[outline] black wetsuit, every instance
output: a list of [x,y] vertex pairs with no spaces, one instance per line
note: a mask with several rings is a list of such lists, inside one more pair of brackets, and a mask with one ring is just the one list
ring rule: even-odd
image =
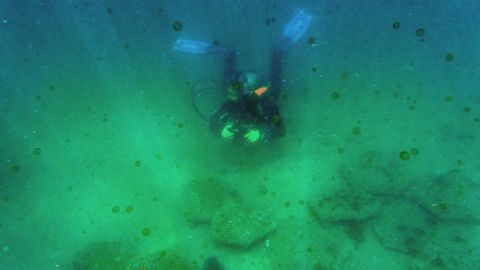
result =
[[[283,65],[283,58],[285,50],[277,46],[272,53],[270,76],[270,86],[267,92],[261,96],[253,95],[241,95],[236,101],[228,100],[214,113],[210,119],[210,130],[217,135],[221,135],[222,130],[228,122],[233,123],[234,139],[237,143],[244,140],[243,136],[249,128],[257,129],[261,132],[263,141],[270,141],[285,134],[285,127],[276,102],[280,94]],[[237,73],[235,69],[236,59],[236,51],[229,50],[224,53],[225,60],[224,77],[224,89],[235,83],[239,83]]]

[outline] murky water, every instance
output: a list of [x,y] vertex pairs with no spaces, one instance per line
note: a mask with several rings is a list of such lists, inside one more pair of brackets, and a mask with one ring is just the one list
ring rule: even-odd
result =
[[[480,69],[479,3],[475,1],[331,1],[7,1],[0,3],[0,269],[229,269],[314,269],[471,270],[480,265]],[[267,87],[271,86],[272,53],[285,43],[285,29],[299,8],[312,17],[309,26],[282,53],[279,96],[274,102],[279,111],[270,121],[283,123],[286,133],[266,143],[264,129],[258,128],[261,140],[254,142],[234,143],[228,132],[212,134],[210,116],[227,100],[225,49],[235,51],[235,71],[254,70]],[[172,49],[179,38],[199,42],[216,51],[187,53]]]

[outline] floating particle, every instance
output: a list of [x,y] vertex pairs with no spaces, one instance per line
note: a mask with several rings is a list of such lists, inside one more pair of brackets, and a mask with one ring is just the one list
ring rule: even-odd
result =
[[446,53],[445,59],[447,62],[451,62],[453,61],[455,57],[454,57],[453,53],[448,53],[447,55]]
[[120,209],[120,207],[118,206],[114,206],[112,209],[112,213],[117,214],[115,213],[119,213]]
[[181,123],[177,123],[177,128],[180,128],[178,129],[183,128],[183,124]]
[[281,96],[283,100],[287,100],[288,99],[288,95],[286,94],[282,94],[282,96]]
[[352,134],[356,136],[359,136],[361,133],[361,128],[359,127],[354,127],[352,130]]
[[423,37],[425,34],[426,33],[424,28],[418,28],[415,33],[417,37]]
[[442,202],[438,204],[438,207],[443,210],[446,210],[448,207],[447,203]]
[[113,11],[112,8],[108,7],[110,8],[107,8],[107,12],[108,14],[112,14]]
[[307,247],[306,251],[309,253],[312,253],[313,249],[311,247]]
[[10,171],[13,173],[18,173],[20,170],[20,166],[18,165],[13,165],[10,167]]
[[415,105],[410,105],[409,107],[409,111],[410,110],[412,111],[416,109]]
[[471,108],[467,106],[466,105],[463,109],[463,112],[467,113],[471,112]]
[[174,31],[179,32],[183,29],[183,25],[180,21],[175,21],[172,25],[172,29],[173,27]]
[[105,123],[108,121],[108,114],[107,113],[103,113],[102,121]]
[[133,206],[129,205],[130,206],[126,206],[125,211],[128,213],[132,213],[133,211]]
[[275,123],[280,123],[281,119],[281,117],[277,114],[276,114],[272,116],[272,122]]
[[236,90],[237,90],[241,89],[242,85],[240,82],[234,82],[229,86],[232,88]]
[[415,156],[419,154],[419,152],[417,148],[412,148],[410,152],[411,154]]
[[400,28],[400,23],[399,22],[395,22],[392,24],[392,28],[396,30]]
[[340,98],[340,94],[339,93],[335,91],[334,93],[333,91],[331,95],[332,99],[337,100]]
[[311,35],[308,39],[308,43],[311,45],[315,45],[316,43],[316,38],[312,36]]
[[37,147],[33,149],[32,153],[35,155],[40,155],[42,153],[42,149],[38,147]]
[[311,71],[314,72],[318,71],[317,70],[317,68],[316,67],[312,67]]
[[258,191],[260,195],[265,196],[268,194],[268,188],[264,185],[259,185],[258,187]]
[[343,154],[344,152],[344,148],[340,147],[337,149],[337,153],[339,154]]
[[139,166],[141,166],[142,162],[140,160],[136,160],[134,163],[134,165],[138,167]]
[[453,96],[448,95],[448,96],[445,97],[445,101],[449,102],[453,100]]
[[401,151],[403,152],[400,152],[399,156],[401,160],[405,160],[405,161],[410,159],[411,156],[409,152],[405,151]]
[[433,266],[437,268],[445,268],[445,264],[442,258],[437,258],[439,257],[435,258],[431,261],[432,266]]
[[286,208],[290,207],[290,202],[288,201],[284,203],[284,205]]
[[271,24],[271,18],[266,18],[265,24],[268,26]]
[[142,229],[142,234],[143,236],[147,236],[151,234],[151,229],[147,227],[146,227]]
[[425,231],[421,228],[417,228],[417,227],[413,229],[414,234],[418,236],[421,236],[425,234]]
[[298,201],[299,206],[300,205],[304,205],[304,203],[305,203],[303,199],[302,199]]

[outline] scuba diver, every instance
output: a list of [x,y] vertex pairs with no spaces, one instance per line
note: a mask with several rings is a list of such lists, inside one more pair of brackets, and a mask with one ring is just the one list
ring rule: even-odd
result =
[[271,57],[269,80],[262,80],[256,71],[236,71],[236,51],[200,41],[181,38],[177,39],[173,47],[175,51],[193,54],[221,54],[224,58],[224,65],[223,86],[226,92],[226,100],[213,114],[209,120],[209,127],[211,132],[225,139],[230,140],[237,144],[265,142],[281,137],[285,134],[285,126],[278,108],[277,101],[281,90],[283,63],[288,47],[299,40],[308,29],[312,16],[300,9],[297,9],[294,16],[285,26],[282,37],[273,49]]

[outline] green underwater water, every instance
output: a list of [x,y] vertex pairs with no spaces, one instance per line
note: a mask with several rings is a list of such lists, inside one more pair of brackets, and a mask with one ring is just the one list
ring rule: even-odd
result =
[[[456,32],[471,45],[448,43],[440,33],[458,30],[454,24],[439,26],[438,19],[454,20],[441,12],[430,18],[412,19],[408,9],[395,15],[392,7],[374,19],[349,14],[349,6],[326,5],[325,15],[314,3],[304,2],[318,15],[316,24],[289,54],[286,60],[284,89],[279,104],[287,129],[286,136],[267,144],[240,146],[223,141],[209,132],[207,124],[192,107],[192,88],[195,81],[221,74],[218,59],[198,58],[172,53],[170,47],[176,35],[170,26],[177,18],[171,14],[149,29],[147,16],[143,33],[124,26],[119,18],[106,22],[99,18],[115,15],[121,7],[110,9],[108,3],[73,8],[73,19],[58,22],[60,32],[68,35],[25,33],[28,24],[1,34],[10,38],[2,50],[3,61],[0,108],[0,269],[223,269],[210,257],[216,257],[226,270],[259,269],[390,269],[394,270],[447,269],[473,269],[480,264],[480,146],[478,142],[480,125],[478,60],[474,59],[471,49],[479,38],[470,32]],[[97,35],[79,27],[90,11],[100,24]],[[161,36],[160,41],[146,42],[159,25],[171,31]],[[259,60],[246,49],[239,49],[245,65]],[[268,54],[267,43],[253,54]],[[426,37],[418,37],[416,29],[426,27]],[[413,7],[414,13],[430,13],[421,7]],[[149,3],[138,12],[144,12],[157,4]],[[399,30],[391,27],[396,20],[402,22]],[[183,34],[190,34],[187,24],[184,20]],[[165,4],[165,12],[175,4]]]

